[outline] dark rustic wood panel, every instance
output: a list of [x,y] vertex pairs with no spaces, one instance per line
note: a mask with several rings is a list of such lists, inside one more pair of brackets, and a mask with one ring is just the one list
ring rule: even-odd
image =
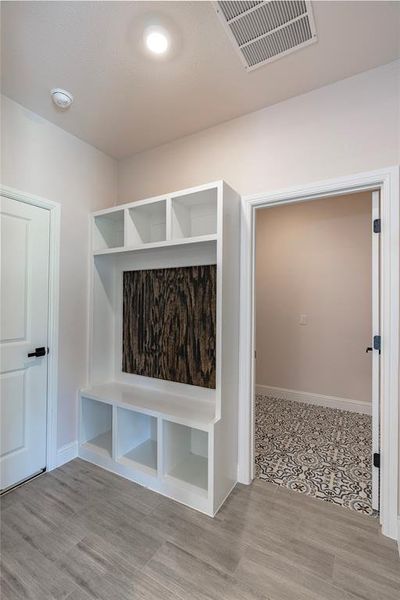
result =
[[216,265],[199,266],[123,272],[123,372],[211,388],[215,388],[216,306]]

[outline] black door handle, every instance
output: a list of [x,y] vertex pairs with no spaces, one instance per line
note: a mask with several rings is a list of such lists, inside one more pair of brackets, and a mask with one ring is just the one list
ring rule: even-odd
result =
[[27,357],[40,357],[45,356],[47,352],[45,347],[40,347],[35,349],[35,352],[28,353]]
[[371,352],[372,352],[373,348],[371,347],[367,347],[366,349],[366,353]]

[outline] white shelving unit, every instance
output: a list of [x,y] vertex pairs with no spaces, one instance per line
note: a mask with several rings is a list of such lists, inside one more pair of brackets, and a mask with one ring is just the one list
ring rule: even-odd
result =
[[197,493],[205,493],[207,496],[208,486],[208,432],[196,429],[175,423],[166,421],[164,425],[164,472],[165,476],[172,478],[178,483],[184,483],[197,488]]
[[178,195],[173,198],[172,203],[172,239],[191,238],[200,236],[217,234],[217,211],[218,203],[217,198],[218,194],[216,189],[209,190],[195,193]]
[[153,475],[157,475],[157,418],[149,415],[119,407],[116,411],[117,426],[116,445],[116,460],[121,463],[136,468],[141,468]]
[[93,452],[97,453],[102,456],[112,457],[112,411],[109,405],[87,398],[83,398],[81,409],[81,444],[86,448]]
[[155,202],[143,204],[139,206],[127,209],[125,213],[126,223],[126,245],[129,247],[134,247],[149,243],[166,241],[166,200],[160,200]]
[[104,250],[122,247],[124,246],[124,210],[118,210],[111,213],[100,214],[94,217],[93,230],[93,240],[94,250]]
[[[239,195],[221,180],[206,185],[97,212],[92,217],[92,246],[90,320],[90,384],[80,391],[81,415],[79,456],[201,511],[213,516],[236,483],[237,459],[239,279]],[[216,389],[210,389],[122,373],[122,279],[124,271],[201,265],[217,264]]]

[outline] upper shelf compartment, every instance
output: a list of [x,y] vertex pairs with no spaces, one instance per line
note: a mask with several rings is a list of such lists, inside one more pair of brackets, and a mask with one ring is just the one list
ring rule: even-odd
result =
[[217,234],[217,187],[172,197],[172,239],[191,238],[195,238],[201,236]]
[[133,247],[148,243],[166,241],[166,200],[159,200],[154,202],[132,207],[128,209],[126,215],[127,221],[125,245],[129,247]]
[[120,247],[124,246],[124,210],[118,210],[98,215],[94,217],[93,237],[93,242],[94,250],[103,250]]
[[130,252],[147,251],[154,249],[184,244],[215,243],[218,235],[218,194],[222,190],[221,182],[215,182],[204,186],[183,190],[169,195],[151,198],[104,210],[94,214],[93,223],[93,254],[98,255]]

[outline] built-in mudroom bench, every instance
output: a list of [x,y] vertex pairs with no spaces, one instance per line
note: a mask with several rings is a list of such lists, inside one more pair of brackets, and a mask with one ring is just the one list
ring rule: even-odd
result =
[[213,183],[96,212],[91,218],[92,240],[90,310],[89,385],[80,391],[80,457],[212,516],[216,513],[237,481],[239,277],[239,196],[223,181]]

